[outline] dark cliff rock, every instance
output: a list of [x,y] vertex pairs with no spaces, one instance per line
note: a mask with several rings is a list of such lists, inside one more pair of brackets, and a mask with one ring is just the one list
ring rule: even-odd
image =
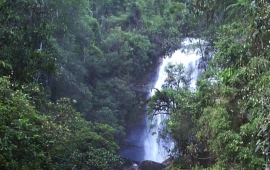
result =
[[164,164],[148,160],[144,161],[143,161],[139,167],[139,170],[163,170],[166,166]]
[[167,166],[171,164],[174,159],[174,157],[170,156],[170,157],[162,162],[163,165]]

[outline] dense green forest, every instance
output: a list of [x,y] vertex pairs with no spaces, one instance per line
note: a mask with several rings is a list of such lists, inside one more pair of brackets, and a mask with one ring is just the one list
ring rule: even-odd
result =
[[[175,142],[175,148],[171,154],[175,156],[175,161],[166,169],[263,169],[268,160],[270,128],[269,109],[268,105],[270,88],[269,84],[270,76],[269,67],[270,7],[269,2],[262,0],[149,0],[0,0],[0,151],[0,169],[6,170],[21,169],[28,170],[37,169],[89,169],[93,170],[117,168],[121,165],[122,161],[117,152],[119,145],[125,138],[125,131],[142,111],[141,95],[132,90],[142,77],[154,69],[160,57],[170,56],[178,48],[182,39],[186,37],[200,38],[208,42],[206,50],[202,55],[202,60],[209,63],[197,83],[197,91],[192,90],[189,86],[190,79],[181,66],[171,66],[167,68],[168,78],[162,91],[150,99],[149,107],[166,102],[171,118],[164,129],[164,133],[168,133]],[[158,111],[153,108],[150,114]]]
[[173,163],[167,169],[258,169],[264,169],[269,163],[270,136],[269,95],[270,90],[269,85],[270,74],[269,70],[270,66],[269,58],[270,50],[269,45],[270,41],[270,3],[264,0],[223,0],[219,1],[211,0],[194,0],[186,5],[191,6],[196,18],[203,20],[207,24],[200,28],[200,32],[199,37],[209,43],[210,47],[205,50],[202,54],[202,58],[207,58],[208,63],[207,68],[201,74],[200,78],[197,82],[197,89],[195,90],[190,87],[190,78],[182,66],[169,65],[166,70],[168,76],[162,90],[152,97],[149,103],[150,110],[149,114],[153,117],[159,113],[160,106],[166,107],[170,116],[163,131],[171,136],[176,145],[172,153],[176,158]]
[[141,95],[131,90],[144,75],[154,68],[159,57],[172,54],[178,47],[180,41],[182,30],[188,30],[187,20],[180,21],[180,17],[184,18],[191,13],[186,13],[185,5],[178,2],[157,1],[99,0],[0,0],[0,80],[0,169],[4,170],[19,169],[50,169],[107,169],[121,164],[121,160],[116,153],[120,143],[125,139],[125,129],[132,124],[142,109]]

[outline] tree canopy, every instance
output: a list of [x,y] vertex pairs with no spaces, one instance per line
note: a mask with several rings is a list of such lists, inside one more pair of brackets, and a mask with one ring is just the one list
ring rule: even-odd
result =
[[[262,0],[250,1],[246,0],[228,1],[194,0],[196,1],[188,1],[192,11],[196,14],[196,18],[200,18],[206,22],[201,24],[199,37],[209,43],[210,48],[205,48],[206,52],[212,55],[209,59],[205,59],[208,63],[205,71],[201,73],[200,79],[197,82],[197,87],[196,91],[190,89],[185,84],[185,79],[177,81],[178,78],[188,76],[184,71],[180,71],[175,75],[169,74],[162,90],[152,97],[149,106],[152,109],[150,115],[156,112],[161,104],[162,98],[167,100],[166,108],[170,116],[165,130],[175,142],[176,146],[172,153],[176,158],[173,164],[166,169],[204,169],[262,169],[269,164],[269,137],[268,88],[267,81],[269,77],[269,47],[269,3]],[[183,85],[179,88],[175,88],[175,84],[179,84],[180,81]],[[202,60],[206,57],[202,54]]]
[[[174,24],[178,18],[185,17],[184,13],[189,14],[182,4],[176,4],[172,2],[152,1],[103,0],[99,1],[77,0],[1,0],[0,5],[0,82],[1,86],[0,103],[1,116],[0,139],[0,169],[107,169],[121,165],[121,160],[116,153],[119,148],[119,143],[124,141],[126,128],[130,126],[142,111],[141,94],[132,90],[132,86],[147,73],[154,69],[160,57],[172,54],[174,50],[178,48],[184,23]],[[176,8],[183,10],[183,14],[176,14]]]
[[190,88],[190,72],[185,72],[183,66],[169,65],[167,69],[168,77],[162,89],[148,101],[152,116],[159,114],[161,109],[171,116],[163,130],[175,141],[175,149],[171,152],[176,158],[173,164],[166,168],[207,169],[260,169],[269,162],[269,85],[269,2],[262,0],[223,0],[219,1],[209,0],[171,0],[167,1],[155,0],[103,0],[97,1],[77,0],[1,0],[0,5],[0,128],[0,169],[107,169],[120,166],[121,160],[117,154],[120,143],[125,139],[126,128],[130,126],[142,111],[142,95],[134,90],[133,86],[145,75],[155,69],[160,57],[171,56],[178,47],[182,39],[186,37],[200,38],[208,43],[201,60],[209,64],[200,66],[203,70],[195,91]]

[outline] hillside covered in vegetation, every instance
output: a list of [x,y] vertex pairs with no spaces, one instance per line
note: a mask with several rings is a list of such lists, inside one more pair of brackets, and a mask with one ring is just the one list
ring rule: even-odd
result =
[[182,67],[172,67],[168,69],[168,78],[163,90],[149,101],[149,106],[158,105],[160,96],[165,97],[171,119],[167,123],[164,133],[168,133],[176,143],[175,148],[172,153],[175,157],[174,163],[167,168],[172,169],[191,168],[234,169],[261,169],[268,160],[269,144],[269,81],[270,77],[269,46],[269,20],[270,4],[263,0],[223,0],[219,1],[211,0],[95,0],[0,0],[0,154],[0,169],[6,170],[21,169],[28,170],[49,169],[77,169],[106,170],[112,167],[119,167],[122,161],[116,153],[125,136],[125,129],[136,120],[142,109],[141,95],[131,89],[140,79],[154,68],[160,57],[170,56],[178,48],[182,39],[186,37],[200,38],[208,42],[207,51],[202,54],[202,60],[208,63],[198,82],[196,91],[190,89],[188,76],[181,71]]
[[195,90],[190,87],[190,77],[181,66],[168,66],[166,71],[168,76],[162,90],[150,99],[149,106],[151,109],[149,113],[151,117],[160,113],[159,109],[161,105],[169,112],[164,114],[170,114],[170,119],[165,122],[166,126],[163,130],[164,136],[169,135],[175,143],[175,147],[171,154],[175,156],[174,163],[170,165],[167,169],[253,169],[264,169],[266,165],[269,166],[269,151],[270,147],[269,139],[270,131],[269,99],[270,57],[269,59],[270,50],[269,46],[270,34],[270,3],[263,0],[248,1],[250,0],[228,0],[224,1],[202,0],[196,0],[192,1],[188,1],[197,19],[203,20],[207,25],[202,26],[198,25],[201,30],[199,36],[202,39],[207,41],[209,45],[204,53],[202,53],[202,59],[208,63],[206,69],[201,73],[200,78],[197,82],[197,89]]

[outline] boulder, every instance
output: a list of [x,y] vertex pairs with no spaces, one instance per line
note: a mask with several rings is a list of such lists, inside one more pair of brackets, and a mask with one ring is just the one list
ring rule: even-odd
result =
[[163,170],[166,166],[164,164],[148,160],[147,160],[145,161],[144,161],[140,164],[139,169],[140,170]]
[[172,157],[170,157],[162,162],[163,165],[167,166],[171,164],[174,159],[174,157],[170,156]]

